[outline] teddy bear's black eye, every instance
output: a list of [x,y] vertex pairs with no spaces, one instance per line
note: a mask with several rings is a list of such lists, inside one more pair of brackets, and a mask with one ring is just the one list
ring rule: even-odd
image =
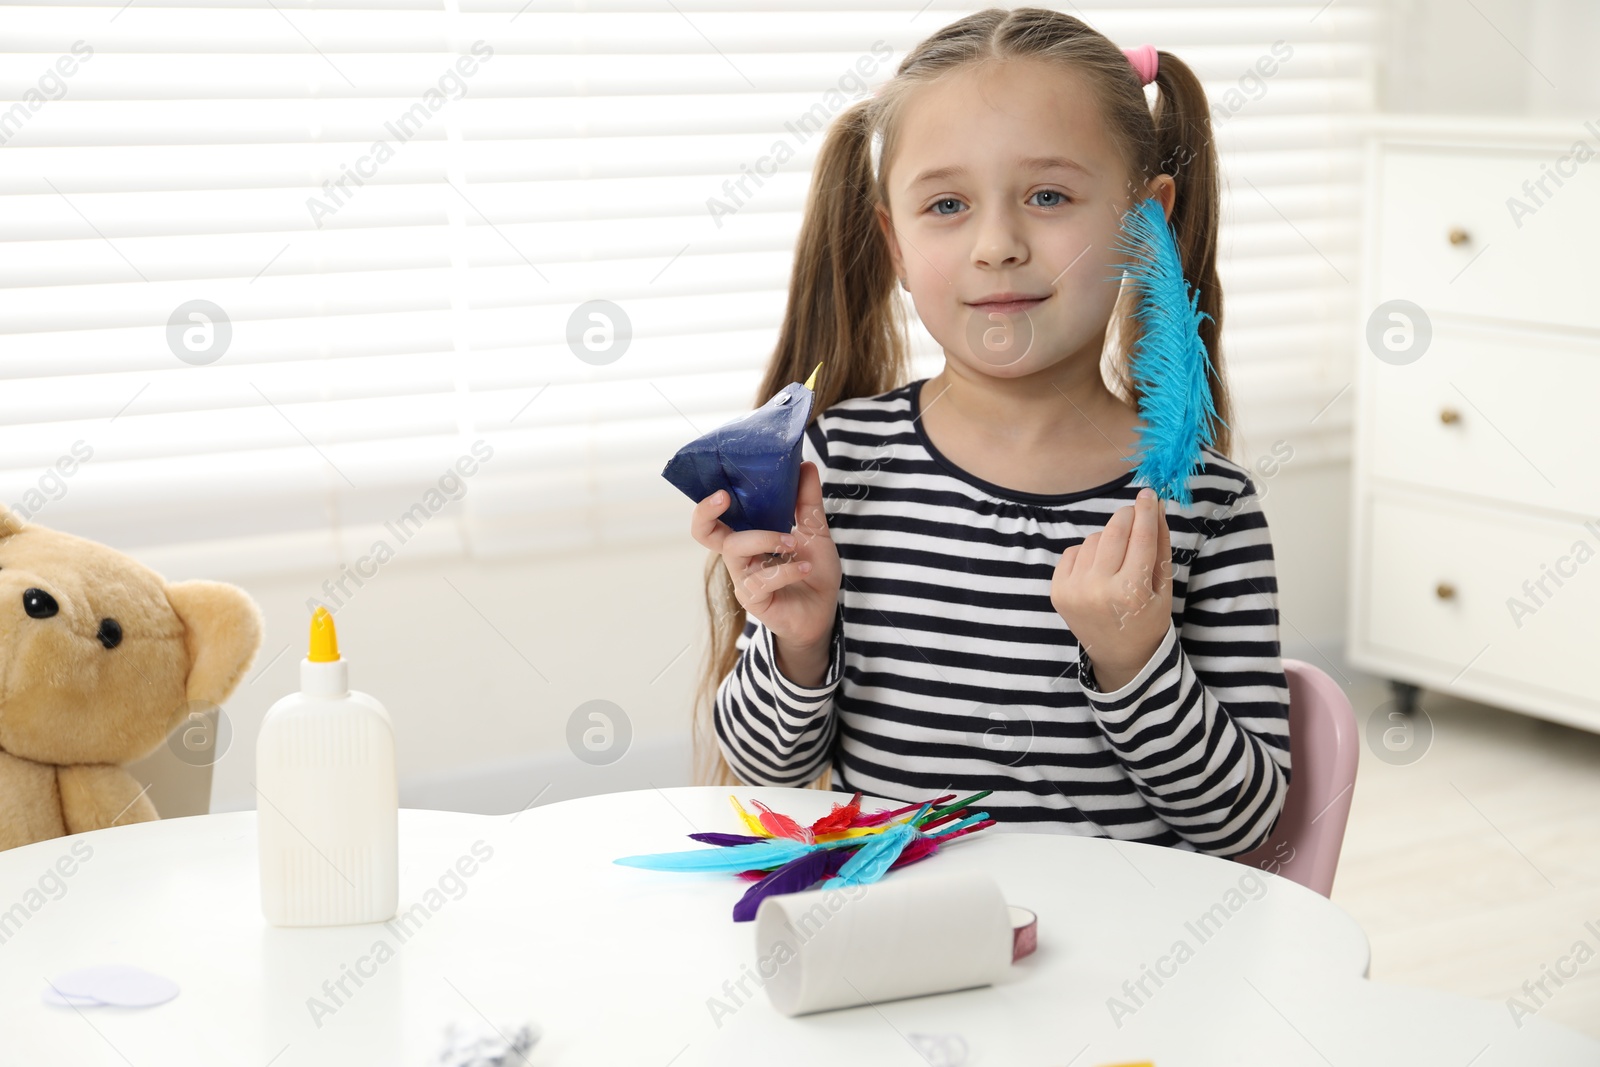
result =
[[25,611],[28,616],[35,619],[43,619],[52,617],[58,614],[59,606],[55,598],[43,590],[35,588],[31,588],[24,591],[22,598]]
[[116,648],[121,642],[123,637],[122,627],[114,618],[106,618],[101,620],[97,636],[101,644],[108,650]]

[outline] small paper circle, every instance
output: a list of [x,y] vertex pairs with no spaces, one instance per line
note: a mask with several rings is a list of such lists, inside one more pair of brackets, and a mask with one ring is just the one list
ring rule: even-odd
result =
[[105,1004],[128,1007],[153,1006],[173,999],[180,992],[177,984],[169,979],[135,967],[124,965],[103,965],[66,972],[50,980],[50,984],[57,993],[69,998],[88,998]]

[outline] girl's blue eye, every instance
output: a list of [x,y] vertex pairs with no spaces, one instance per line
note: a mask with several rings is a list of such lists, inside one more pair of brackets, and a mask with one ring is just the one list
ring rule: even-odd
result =
[[[1069,201],[1065,194],[1058,190],[1051,190],[1047,189],[1036,192],[1032,197],[1053,197],[1057,198],[1054,202],[1040,203],[1035,205],[1046,208],[1052,208],[1061,206]],[[956,214],[959,210],[941,211],[942,205],[957,205],[958,209],[962,202],[956,198],[950,197],[935,201],[927,210],[935,214],[946,217]]]

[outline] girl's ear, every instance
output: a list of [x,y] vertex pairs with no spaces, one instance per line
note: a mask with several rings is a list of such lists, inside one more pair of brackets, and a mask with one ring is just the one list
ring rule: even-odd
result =
[[1176,186],[1174,178],[1170,175],[1162,173],[1151,179],[1147,187],[1151,195],[1157,198],[1161,204],[1166,218],[1170,225],[1172,212],[1175,204]]
[[901,278],[903,284],[904,274],[904,267],[898,242],[894,230],[891,217],[888,209],[880,203],[874,206],[875,216],[881,231],[884,235],[888,245],[896,274]]

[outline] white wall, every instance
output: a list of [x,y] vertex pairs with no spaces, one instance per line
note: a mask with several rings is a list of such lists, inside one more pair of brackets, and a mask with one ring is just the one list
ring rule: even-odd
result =
[[1391,0],[1389,7],[1387,62],[1380,76],[1382,105],[1386,111],[1494,115],[1593,115],[1600,107],[1600,69],[1593,61],[1593,43],[1600,38],[1600,6],[1592,0],[1416,0]]
[[[540,803],[592,792],[689,782],[686,741],[691,693],[705,642],[700,576],[704,551],[690,540],[686,529],[680,545],[616,549],[492,564],[394,561],[356,592],[335,614],[342,654],[351,662],[351,684],[383,700],[396,726],[403,804],[505,812],[524,807],[549,785]],[[253,808],[254,737],[271,702],[298,688],[298,663],[305,653],[308,596],[320,596],[324,572],[239,579],[262,607],[268,626],[259,663],[225,708],[233,731],[230,746],[214,766],[213,810]],[[594,699],[612,700],[629,717],[634,735],[626,753],[610,767],[588,766],[568,751],[567,721],[579,704]]]

